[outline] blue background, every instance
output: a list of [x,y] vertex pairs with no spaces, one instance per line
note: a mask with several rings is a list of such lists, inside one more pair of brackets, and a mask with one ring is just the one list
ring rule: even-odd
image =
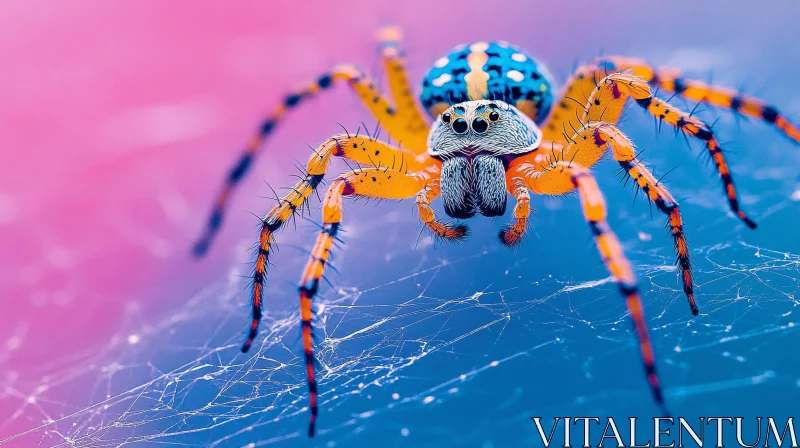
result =
[[[295,284],[317,231],[314,224],[302,219],[279,235],[279,251],[269,275],[267,315],[252,353],[238,353],[247,318],[247,275],[255,233],[248,224],[227,228],[229,244],[220,244],[203,275],[150,288],[157,297],[192,292],[159,315],[124,322],[124,333],[141,335],[143,343],[113,346],[88,360],[63,361],[56,370],[74,408],[65,407],[52,415],[58,422],[34,437],[43,447],[70,440],[77,446],[322,446],[507,447],[541,445],[530,416],[652,417],[658,415],[643,374],[638,349],[622,300],[599,259],[575,198],[532,198],[535,214],[523,247],[507,251],[495,236],[508,219],[472,219],[470,239],[458,245],[441,245],[420,231],[413,202],[347,202],[341,244],[319,298],[317,321],[320,403],[317,438],[305,438],[308,413]],[[798,146],[765,124],[706,106],[698,108],[700,118],[715,123],[747,212],[760,224],[757,231],[747,229],[729,213],[716,174],[698,142],[687,143],[665,126],[659,134],[652,119],[632,105],[620,125],[643,152],[642,159],[659,176],[675,168],[664,180],[681,203],[695,267],[700,317],[691,316],[674,269],[674,254],[661,215],[620,185],[617,165],[605,159],[594,171],[609,203],[610,221],[637,271],[661,380],[674,416],[771,416],[784,419],[796,411],[800,391],[800,365],[796,358],[800,269]],[[461,41],[504,38],[546,61],[561,87],[576,61],[587,61],[599,53],[642,57],[656,64],[679,65],[691,77],[737,88],[773,103],[791,119],[799,121],[797,4],[787,1],[764,4],[733,2],[675,3],[633,7],[630,2],[580,3],[559,10],[522,4],[481,26],[481,15],[491,13],[490,4],[452,4],[460,16],[397,20],[405,29],[412,79],[418,81],[431,62]],[[334,131],[335,116],[321,116],[310,106],[298,113],[325,124],[308,136],[285,136],[286,141],[296,140],[295,158],[304,160],[304,140],[315,141]],[[287,172],[294,169],[286,159],[270,159],[269,150],[260,163]],[[560,23],[561,34],[538,34],[536,24],[540,20]],[[288,184],[289,176],[266,177],[273,186]],[[242,195],[269,194],[262,183]],[[320,206],[314,200],[309,217],[317,222]],[[355,99],[344,103],[365,117]],[[446,29],[463,21],[452,39]],[[675,97],[671,102],[687,109],[694,107]],[[334,98],[320,98],[317,103],[330,106]],[[447,22],[434,34],[430,24]],[[351,98],[344,88],[333,97]],[[362,66],[374,67],[366,54]]]

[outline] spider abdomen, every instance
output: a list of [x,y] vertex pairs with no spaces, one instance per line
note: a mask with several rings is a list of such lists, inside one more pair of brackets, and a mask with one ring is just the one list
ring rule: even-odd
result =
[[553,85],[551,76],[544,66],[521,50],[504,42],[476,42],[471,44],[458,46],[445,56],[437,60],[424,78],[421,99],[422,104],[434,118],[450,106],[462,102],[483,99],[502,100],[516,107],[539,124],[547,117],[553,101],[551,90]]

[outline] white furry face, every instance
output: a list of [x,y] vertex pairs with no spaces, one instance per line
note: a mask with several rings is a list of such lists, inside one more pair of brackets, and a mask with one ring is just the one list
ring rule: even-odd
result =
[[465,102],[453,105],[438,117],[429,134],[428,141],[428,153],[432,156],[443,159],[459,156],[471,157],[481,154],[499,156],[524,154],[538,148],[542,138],[542,132],[532,120],[513,106],[498,100],[478,100]]

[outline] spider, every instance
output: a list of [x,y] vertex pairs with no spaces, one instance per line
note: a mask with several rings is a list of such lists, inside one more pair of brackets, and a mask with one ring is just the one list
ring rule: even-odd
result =
[[767,121],[795,141],[800,143],[800,130],[766,102],[728,89],[684,78],[676,68],[654,68],[642,60],[612,56],[599,58],[577,69],[558,96],[554,96],[552,79],[545,67],[522,50],[503,42],[479,42],[458,46],[434,63],[422,82],[421,102],[434,120],[431,126],[418,108],[409,85],[400,46],[401,32],[397,27],[381,28],[378,38],[394,105],[367,74],[351,65],[338,65],[315,81],[289,94],[260,128],[229,175],[211,213],[205,232],[193,248],[196,256],[205,254],[220,225],[232,192],[250,168],[264,141],[287,111],[340,81],[347,82],[398,145],[386,144],[368,136],[334,135],[317,147],[307,163],[305,174],[262,219],[252,282],[252,322],[241,352],[247,352],[257,335],[262,312],[267,265],[276,232],[302,207],[321,182],[332,157],[342,157],[359,164],[359,168],[340,175],[327,187],[322,209],[323,224],[299,283],[300,314],[310,405],[309,437],[314,435],[318,406],[312,331],[312,305],[343,219],[342,201],[345,196],[390,199],[414,198],[421,222],[438,238],[454,241],[467,237],[468,227],[438,219],[430,203],[441,196],[445,214],[463,220],[477,215],[500,216],[506,212],[508,193],[515,199],[512,221],[498,233],[501,243],[515,247],[524,236],[531,212],[530,193],[555,196],[578,190],[582,210],[601,257],[625,301],[634,326],[649,387],[662,413],[668,414],[656,371],[654,353],[649,339],[635,274],[607,220],[606,201],[589,169],[608,152],[666,218],[677,255],[677,268],[692,315],[698,315],[690,257],[678,202],[637,157],[632,141],[616,127],[629,97],[659,121],[689,137],[701,141],[716,166],[731,211],[751,229],[757,225],[741,210],[733,179],[718,139],[709,125],[652,94],[652,86],[699,103],[706,103]]

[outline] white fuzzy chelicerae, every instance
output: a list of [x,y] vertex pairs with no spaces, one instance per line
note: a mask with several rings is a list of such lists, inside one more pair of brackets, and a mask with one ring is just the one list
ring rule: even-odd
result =
[[501,216],[505,211],[507,201],[505,171],[509,156],[516,156],[535,150],[541,142],[541,132],[533,121],[514,107],[502,101],[478,100],[453,105],[437,118],[428,138],[428,153],[443,161],[440,185],[445,212],[450,216],[463,219],[474,216],[476,212],[486,216]]

